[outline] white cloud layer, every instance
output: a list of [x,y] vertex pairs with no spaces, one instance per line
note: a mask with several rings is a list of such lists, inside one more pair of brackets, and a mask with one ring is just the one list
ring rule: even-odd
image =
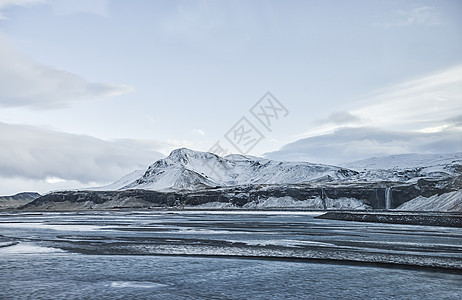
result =
[[47,3],[47,1],[45,0],[0,0],[0,20],[4,19],[8,19],[7,18],[2,12],[2,10],[12,6],[29,6],[39,4]]
[[441,24],[439,13],[437,11],[434,7],[424,6],[419,7],[414,7],[407,10],[400,10],[393,16],[391,20],[385,22],[381,22],[374,24],[377,26],[386,28],[399,27],[409,26],[413,25],[417,25],[432,26]]
[[319,126],[305,133],[304,138],[284,146],[281,150],[265,154],[269,158],[283,160],[301,160],[314,162],[337,163],[377,156],[406,153],[439,153],[462,152],[462,65],[435,74],[406,82],[374,93],[359,102],[358,107],[350,111],[336,112],[321,121]]
[[108,4],[109,0],[0,0],[0,20],[9,18],[1,11],[10,7],[17,6],[27,7],[29,6],[43,4],[51,5],[52,10],[54,14],[62,16],[65,15],[70,15],[78,13],[82,13],[93,14],[101,16],[108,16]]
[[357,128],[346,128],[340,129],[332,133],[302,139],[290,144],[285,145],[281,150],[264,154],[268,158],[278,160],[301,161],[307,161],[317,163],[337,164],[372,157],[377,157],[396,154],[411,153],[449,153],[462,151],[462,131],[456,130],[445,130],[435,133],[431,133],[404,131],[394,131],[368,127],[359,127]]
[[448,125],[447,119],[456,117],[462,115],[462,64],[435,74],[416,79],[382,90],[370,95],[362,102],[363,106],[357,109],[353,109],[351,113],[366,121],[368,126],[391,128],[397,130],[401,128],[409,130],[424,130],[431,127]]
[[398,131],[403,130],[407,131],[434,132],[450,128],[462,130],[459,119],[462,114],[462,64],[428,76],[407,81],[403,83],[371,93],[355,103],[352,103],[349,111],[335,112],[318,122],[319,126],[314,127],[300,136],[304,138],[333,132],[345,126],[356,127],[372,127]]
[[[88,184],[93,182],[106,183],[117,179],[136,169],[143,169],[164,155],[156,151],[167,145],[153,141],[127,140],[108,141],[88,136],[64,133],[31,126],[6,124],[0,122],[0,178],[20,178],[28,180],[48,181],[48,183],[56,183],[62,180],[78,182]],[[29,189],[27,186],[22,189]]]
[[104,98],[119,95],[130,92],[134,89],[127,85],[118,85],[106,83],[97,83],[89,82],[80,76],[67,71],[55,69],[55,68],[38,63],[26,57],[17,51],[10,43],[6,37],[0,31],[0,106],[7,107],[29,107],[39,109],[46,109],[57,108],[67,106],[73,102],[86,100]]
[[70,15],[78,13],[83,13],[99,15],[104,17],[108,15],[108,4],[109,0],[54,0],[52,3],[52,8],[54,13],[58,15]]

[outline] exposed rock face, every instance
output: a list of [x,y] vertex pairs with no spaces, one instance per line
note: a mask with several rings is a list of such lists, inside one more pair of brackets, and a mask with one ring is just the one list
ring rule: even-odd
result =
[[462,190],[454,191],[438,195],[438,194],[433,195],[429,197],[419,196],[397,207],[397,210],[406,211],[439,211],[454,212],[458,212],[462,213]]
[[[203,205],[212,202],[230,204],[234,207],[243,207],[250,203],[258,203],[269,198],[280,198],[289,197],[296,201],[305,201],[311,199],[319,200],[313,203],[313,207],[300,206],[315,209],[326,209],[333,208],[329,201],[337,199],[356,199],[362,204],[363,208],[382,209],[387,209],[387,188],[384,183],[356,183],[358,184],[338,185],[333,184],[315,185],[304,184],[294,185],[249,185],[233,187],[200,189],[196,191],[176,191],[164,192],[144,190],[109,191],[72,191],[56,192],[43,196],[23,207],[29,210],[48,210],[100,209],[123,208],[178,207]],[[399,184],[392,186],[389,182],[391,199],[391,205],[388,209],[393,209],[410,200],[422,195],[437,195],[457,190],[462,180],[461,175],[460,177],[444,180],[420,180],[415,184]],[[352,208],[350,207],[337,207],[341,208]]]
[[69,191],[55,192],[41,197],[23,207],[26,210],[63,210],[108,209],[131,208],[149,208],[154,206],[167,207],[174,207],[178,197],[173,193],[163,193],[154,191],[138,190],[130,190],[128,191]]
[[0,209],[10,209],[19,207],[24,205],[42,196],[38,193],[34,192],[22,192],[24,193],[20,193],[10,196],[0,196]]
[[[195,206],[213,203],[217,207],[222,203],[222,207],[249,208],[267,207],[271,205],[280,208],[286,205],[295,208],[299,202],[300,207],[310,209],[394,209],[413,199],[420,197],[429,198],[462,189],[462,153],[443,156],[425,156],[419,155],[413,160],[412,155],[394,156],[389,159],[384,159],[361,161],[356,169],[371,165],[375,167],[360,172],[345,168],[309,163],[281,162],[241,155],[231,155],[220,157],[214,154],[183,149],[174,150],[167,158],[156,161],[145,172],[137,171],[106,187],[113,190],[105,191],[101,188],[88,191],[73,191],[57,192],[46,195],[25,206],[25,209],[52,210],[175,207]],[[392,170],[379,168],[388,165],[393,166]],[[397,163],[404,164],[405,168],[395,167]]]

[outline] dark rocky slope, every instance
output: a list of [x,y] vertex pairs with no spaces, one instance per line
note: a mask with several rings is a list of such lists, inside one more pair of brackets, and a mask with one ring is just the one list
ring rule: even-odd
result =
[[0,196],[0,209],[11,209],[19,207],[24,205],[42,196],[38,193],[34,192],[22,192],[24,193],[20,193],[10,196]]
[[[22,207],[28,210],[64,210],[87,209],[147,208],[158,207],[176,207],[195,206],[215,202],[231,205],[236,208],[243,207],[249,203],[255,203],[271,197],[276,198],[291,197],[294,201],[319,200],[311,207],[303,206],[306,208],[319,209],[336,208],[328,206],[329,200],[342,199],[356,199],[366,207],[373,209],[392,209],[418,196],[428,197],[432,195],[437,195],[457,190],[462,186],[462,176],[441,179],[420,179],[414,184],[385,182],[377,183],[325,184],[270,185],[245,185],[233,187],[210,188],[193,191],[170,191],[164,192],[138,189],[119,191],[66,191],[50,193],[39,198]],[[390,199],[387,208],[387,187]]]

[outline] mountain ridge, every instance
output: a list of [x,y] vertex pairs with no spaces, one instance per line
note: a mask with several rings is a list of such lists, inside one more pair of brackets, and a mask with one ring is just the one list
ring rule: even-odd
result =
[[[427,160],[423,165],[418,158],[411,164],[409,156],[398,156],[399,160],[406,159],[409,163],[402,168],[384,169],[371,168],[360,172],[340,167],[302,162],[282,162],[236,154],[221,157],[211,153],[195,151],[184,148],[173,150],[168,157],[158,160],[149,166],[146,171],[136,171],[107,186],[94,189],[54,192],[41,197],[23,207],[26,210],[122,209],[181,208],[194,207],[233,208],[275,208],[296,207],[319,210],[340,209],[367,209],[390,210],[408,207],[412,207],[416,210],[441,210],[460,211],[462,204],[459,193],[462,189],[462,161],[448,155],[444,155],[436,160]],[[369,164],[378,158],[371,158]]]
[[185,148],[180,148],[172,151],[168,157],[158,160],[152,164],[140,178],[120,188],[119,190],[133,189],[164,190],[191,190],[210,187],[226,187],[247,184],[296,184],[316,181],[320,182],[341,181],[358,174],[358,172],[345,168],[327,165],[304,162],[284,162],[236,154],[221,157],[212,153],[196,151]]

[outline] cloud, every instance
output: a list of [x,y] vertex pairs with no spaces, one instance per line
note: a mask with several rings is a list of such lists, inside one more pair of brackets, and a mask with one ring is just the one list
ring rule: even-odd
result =
[[21,54],[11,45],[6,37],[0,31],[0,106],[9,107],[29,107],[39,109],[50,109],[68,106],[73,102],[93,99],[97,99],[115,96],[130,92],[134,89],[127,85],[119,85],[107,83],[99,83],[89,82],[80,76],[64,70],[59,70],[52,67],[41,64],[30,59]]
[[349,112],[345,111],[340,111],[342,112],[335,112],[331,114],[325,119],[321,120],[321,122],[319,123],[330,124],[345,125],[354,123],[358,123],[361,122],[361,118],[358,117]]
[[452,126],[462,127],[462,115],[458,115],[458,116],[453,117],[446,120],[448,123],[449,124],[454,125]]
[[64,133],[32,126],[6,124],[0,122],[0,178],[19,178],[31,180],[51,181],[62,180],[78,182],[85,184],[93,182],[106,183],[115,180],[136,169],[143,169],[164,155],[156,151],[166,146],[166,144],[154,141],[144,140],[122,140],[108,141],[89,136]]
[[374,24],[374,25],[385,28],[400,27],[416,25],[432,26],[441,24],[439,14],[434,7],[423,6],[421,7],[416,7],[406,10],[400,10],[393,16],[393,20],[385,22],[379,22]]
[[5,19],[9,19],[1,11],[10,7],[17,6],[26,7],[43,4],[50,5],[54,14],[60,16],[70,15],[78,13],[85,13],[97,15],[102,16],[108,16],[108,4],[109,0],[0,0],[0,20]]
[[407,81],[403,83],[377,91],[352,104],[353,108],[348,111],[333,113],[324,119],[299,138],[303,138],[284,146],[278,151],[265,154],[268,158],[283,160],[320,162],[333,164],[366,158],[373,156],[382,156],[405,153],[439,153],[458,152],[462,151],[462,66],[458,66],[430,75]]
[[462,69],[462,65],[454,67],[435,74],[408,81],[404,83],[379,91],[369,95],[361,102],[362,107],[356,109],[352,109],[351,113],[367,121],[369,126],[390,128],[397,129],[403,128],[409,130],[423,130],[427,127],[431,127],[448,125],[447,119],[462,115]]
[[47,1],[45,0],[0,0],[0,20],[4,19],[8,19],[7,18],[1,11],[5,9],[12,6],[23,6],[23,7],[27,6],[31,6],[33,5],[47,3]]
[[84,13],[93,14],[101,16],[108,16],[108,4],[109,0],[56,0],[52,2],[52,8],[54,13],[58,15],[70,15],[78,13]]
[[[212,1],[200,1],[196,2],[190,1],[186,1],[175,5],[173,10],[162,19],[160,25],[161,29],[170,35],[187,37],[200,39],[204,38],[209,34],[220,30],[224,28],[226,24],[226,15],[225,11],[229,11],[229,4],[220,3],[218,5]],[[221,9],[222,4],[227,6],[228,10]]]
[[193,132],[193,134],[197,135],[204,136],[206,135],[204,131],[200,129],[194,129]]
[[333,113],[297,138],[315,136],[332,132],[348,125],[352,127],[356,126],[380,128],[399,131],[403,130],[407,131],[436,132],[446,129],[456,129],[461,126],[459,122],[462,112],[462,70],[462,64],[430,75],[414,79],[386,88],[371,93],[351,103],[348,111]]
[[266,153],[265,157],[278,160],[303,161],[308,161],[316,163],[323,163],[334,164],[368,158],[374,156],[382,156],[406,153],[443,153],[458,152],[462,151],[462,130],[445,130],[435,133],[429,133],[406,131],[396,131],[367,127],[359,127],[357,128],[347,128],[339,129],[332,133],[301,139],[297,141],[286,145],[279,150],[274,152]]

